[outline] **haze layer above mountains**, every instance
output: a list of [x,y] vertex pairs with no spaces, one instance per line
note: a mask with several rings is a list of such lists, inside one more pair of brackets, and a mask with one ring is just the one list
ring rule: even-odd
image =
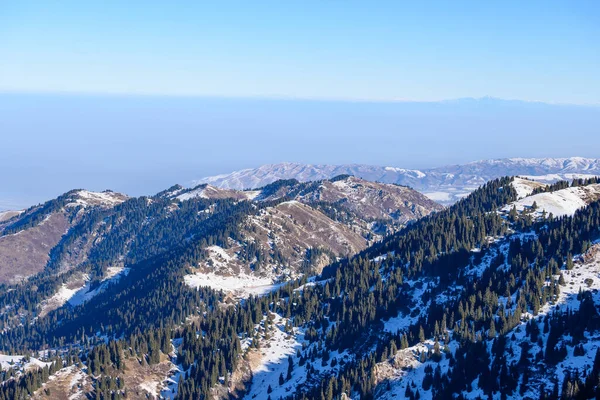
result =
[[309,164],[345,164],[354,163],[415,169],[424,169],[485,159],[520,156],[531,157],[597,156],[596,150],[600,144],[600,107],[555,105],[486,98],[425,103],[407,102],[349,102],[294,100],[138,97],[14,94],[0,94],[1,158],[0,209],[21,209],[57,196],[73,188],[84,188],[94,191],[110,189],[133,196],[149,195],[175,183],[186,183],[198,178],[285,161]]

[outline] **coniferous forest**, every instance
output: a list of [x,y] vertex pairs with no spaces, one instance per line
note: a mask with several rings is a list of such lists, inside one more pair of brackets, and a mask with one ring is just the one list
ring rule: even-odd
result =
[[[153,197],[130,198],[111,208],[68,208],[67,217],[75,222],[54,248],[43,271],[22,282],[0,286],[0,352],[41,360],[37,366],[19,370],[11,366],[1,369],[0,399],[53,398],[49,383],[65,371],[81,371],[89,383],[84,396],[95,399],[127,399],[142,396],[131,388],[132,371],[153,371],[168,364],[162,380],[172,379],[155,394],[142,394],[181,399],[238,398],[343,399],[407,398],[460,399],[483,398],[600,399],[600,319],[599,276],[600,202],[594,200],[571,215],[556,217],[540,210],[537,203],[519,208],[514,176],[492,180],[453,205],[381,234],[362,232],[368,245],[355,254],[339,258],[323,247],[303,250],[302,273],[264,293],[237,298],[226,290],[188,285],[186,280],[208,256],[207,248],[236,249],[240,259],[257,264],[270,257],[280,264],[289,263],[274,245],[269,253],[244,241],[243,222],[319,186],[283,180],[263,188],[264,202],[228,198],[177,200],[167,194],[182,188],[174,187]],[[77,305],[67,304],[41,313],[41,306],[82,270],[89,278],[89,291],[100,288],[95,295]],[[3,234],[12,234],[41,223],[48,213],[64,209],[72,193],[25,212],[25,216],[3,224]],[[333,221],[349,223],[359,217],[342,202],[314,201],[311,206]],[[532,190],[529,196],[588,187],[599,182],[595,179],[563,181]],[[280,351],[281,343],[289,343],[268,372],[255,372],[251,367],[262,355]],[[89,252],[75,270],[65,267],[75,257],[73,243],[85,243]],[[109,267],[122,264],[129,272],[108,286],[103,280]],[[322,256],[332,261],[317,271],[313,267]]]

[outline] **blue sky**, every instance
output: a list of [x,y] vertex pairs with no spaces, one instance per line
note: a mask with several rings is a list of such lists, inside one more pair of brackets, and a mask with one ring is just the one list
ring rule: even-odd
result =
[[600,1],[374,1],[177,1],[13,1],[0,1],[0,92],[55,92],[262,97],[393,100],[434,100],[484,96],[563,103],[599,104],[600,87]]
[[[597,158],[600,145],[600,5],[599,1],[341,1],[337,0],[303,1],[52,1],[0,1],[0,208],[18,208],[41,202],[73,188],[112,189],[133,195],[152,194],[175,183],[185,184],[200,177],[282,161],[310,163],[360,163],[415,168],[426,168],[487,158],[584,156]],[[526,101],[513,103],[496,100],[436,102],[431,101],[485,96]],[[527,101],[580,105],[573,106],[534,104]]]

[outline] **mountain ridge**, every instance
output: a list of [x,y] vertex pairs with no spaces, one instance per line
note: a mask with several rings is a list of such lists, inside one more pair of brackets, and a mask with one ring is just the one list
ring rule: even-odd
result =
[[231,189],[247,189],[259,187],[280,179],[296,179],[300,181],[308,181],[328,179],[341,174],[349,174],[371,181],[407,185],[435,200],[443,204],[452,204],[489,180],[504,176],[526,176],[545,182],[553,182],[559,180],[600,175],[600,159],[579,157],[541,158],[513,158],[479,160],[463,164],[456,164],[426,169],[409,169],[390,166],[378,166],[362,164],[344,164],[340,165],[320,164],[307,164],[286,162],[261,166],[203,178],[193,181],[192,185],[207,183],[217,187]]

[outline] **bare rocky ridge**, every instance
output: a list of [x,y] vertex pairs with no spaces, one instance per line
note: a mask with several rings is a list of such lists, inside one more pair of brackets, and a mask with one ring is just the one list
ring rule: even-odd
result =
[[317,189],[307,194],[299,196],[299,201],[308,203],[322,201],[332,203],[340,203],[343,207],[360,215],[364,218],[373,220],[382,219],[392,219],[403,223],[426,216],[433,210],[440,210],[441,208],[438,204],[416,191],[404,186],[371,182],[355,177],[348,178],[335,181],[323,181]]

